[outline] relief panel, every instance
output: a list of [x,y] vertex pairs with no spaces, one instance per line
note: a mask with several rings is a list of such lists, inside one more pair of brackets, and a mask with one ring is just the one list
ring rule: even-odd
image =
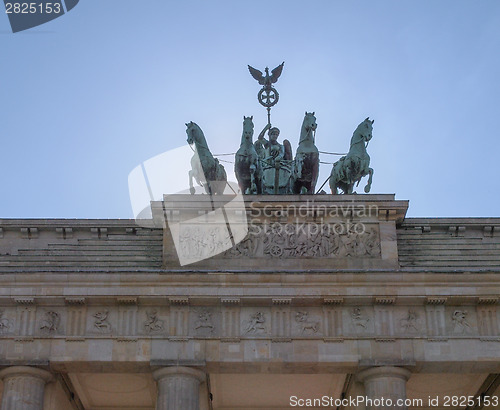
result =
[[290,224],[273,223],[269,225],[263,225],[251,226],[248,235],[234,247],[223,253],[224,258],[269,258],[273,259],[304,258],[369,258],[380,257],[380,236],[377,224],[346,224],[342,223],[334,224],[306,223]]
[[241,315],[240,327],[241,329],[241,336],[246,338],[249,337],[268,336],[270,335],[271,321],[270,319],[271,315],[269,308],[258,308],[256,309],[246,309],[242,310]]

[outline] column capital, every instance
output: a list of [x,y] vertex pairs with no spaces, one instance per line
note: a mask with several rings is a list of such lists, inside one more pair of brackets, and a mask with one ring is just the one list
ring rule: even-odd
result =
[[377,367],[373,367],[363,370],[357,374],[358,380],[364,382],[373,378],[382,377],[393,377],[400,378],[406,381],[410,378],[411,372],[406,369],[401,367],[387,366],[381,366]]
[[167,377],[178,376],[186,376],[194,378],[200,382],[204,382],[206,378],[206,373],[198,369],[193,368],[184,366],[170,366],[164,367],[156,370],[152,373],[155,380],[159,380]]
[[33,377],[41,379],[46,383],[54,380],[53,375],[49,372],[45,370],[34,367],[26,366],[11,366],[4,369],[0,371],[0,378],[1,380],[12,377],[18,376],[29,377]]

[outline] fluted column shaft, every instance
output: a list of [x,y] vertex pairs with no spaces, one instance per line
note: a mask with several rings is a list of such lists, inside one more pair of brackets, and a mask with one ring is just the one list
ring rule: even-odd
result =
[[33,367],[23,366],[14,366],[0,370],[0,377],[3,381],[3,390],[0,410],[43,410],[45,385],[48,382],[52,380],[52,375],[47,371]]
[[407,408],[404,403],[406,396],[406,383],[410,376],[411,372],[403,368],[388,366],[369,368],[363,371],[358,374],[358,379],[364,383],[367,400],[366,410],[371,410],[394,409],[401,410],[406,410]]
[[205,373],[199,370],[191,368],[178,366],[172,366],[159,369],[152,373],[158,384],[158,392],[156,410],[199,410],[199,391],[200,383],[205,380]]

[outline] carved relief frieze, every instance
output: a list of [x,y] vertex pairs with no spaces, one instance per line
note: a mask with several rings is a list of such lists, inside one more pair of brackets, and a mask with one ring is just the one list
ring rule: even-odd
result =
[[213,316],[212,312],[206,309],[203,309],[196,312],[196,318],[194,322],[194,328],[195,334],[200,335],[214,335],[215,331],[215,325]]
[[421,332],[421,323],[420,316],[416,309],[413,308],[409,308],[405,316],[399,320],[399,326],[403,334],[407,335],[410,334],[417,334]]
[[355,224],[349,223],[327,224],[309,223],[291,224],[274,223],[269,225],[250,226],[249,232],[245,239],[222,254],[227,258],[244,258],[253,257],[276,258],[302,258],[306,257],[323,258],[343,258],[354,257],[361,258],[366,257],[371,258],[380,256],[380,240],[378,228],[375,224],[367,225],[359,223]]
[[472,333],[472,327],[467,318],[468,314],[468,311],[459,309],[455,309],[451,315],[453,327],[453,334],[457,334],[464,335]]
[[45,319],[42,320],[41,325],[39,329],[44,333],[47,334],[54,334],[59,331],[59,326],[61,319],[60,315],[59,313],[52,310],[50,310],[45,312]]
[[199,226],[191,224],[180,224],[179,229],[179,250],[180,256],[195,258],[201,260],[216,254],[220,253],[226,249],[228,243],[232,243],[226,226],[212,225],[203,224]]
[[243,331],[243,335],[247,336],[250,335],[263,335],[268,333],[267,324],[267,319],[266,314],[262,311],[257,311],[250,314],[249,318],[244,321]]
[[352,326],[355,333],[364,332],[368,331],[368,324],[370,321],[370,319],[362,309],[358,307],[354,307],[353,309],[352,307],[350,314]]
[[5,318],[5,314],[4,310],[0,310],[0,335],[10,333],[13,327],[13,322],[6,317]]
[[93,323],[93,330],[97,330],[99,333],[103,334],[107,334],[111,333],[112,329],[111,323],[109,322],[108,318],[109,314],[109,310],[101,310],[96,312],[91,316],[94,318]]
[[295,321],[298,326],[299,331],[300,335],[316,335],[320,330],[320,320],[313,318],[309,318],[309,311],[296,311],[294,317]]
[[348,306],[342,298],[333,300],[322,298],[323,306],[298,304],[293,297],[281,297],[269,300],[259,307],[246,305],[239,298],[219,299],[216,305],[202,306],[171,302],[169,306],[142,306],[135,304],[121,304],[102,307],[90,307],[86,304],[68,304],[50,308],[27,304],[0,308],[0,337],[4,338],[11,334],[21,338],[34,337],[63,337],[81,340],[95,336],[136,338],[141,336],[168,337],[173,340],[186,340],[190,338],[217,338],[223,341],[237,342],[241,339],[256,338],[269,338],[273,341],[288,342],[295,338],[318,338],[335,341],[360,337],[381,340],[400,338],[426,337],[430,340],[469,337],[500,338],[500,315],[495,304],[478,304],[474,307],[448,305],[440,303],[406,306],[393,303],[377,303],[374,297],[372,305]]
[[146,313],[146,319],[143,325],[145,330],[146,334],[156,334],[160,333],[164,331],[164,321],[159,318],[158,311],[154,308],[146,310],[145,315]]

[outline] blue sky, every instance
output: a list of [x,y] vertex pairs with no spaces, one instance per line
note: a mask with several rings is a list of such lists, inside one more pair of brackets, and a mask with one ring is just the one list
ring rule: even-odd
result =
[[[0,18],[0,109],[2,146],[0,164],[0,217],[132,218],[127,181],[128,174],[141,162],[185,143],[185,122],[194,121],[202,127],[212,152],[235,152],[240,144],[243,115],[253,115],[257,133],[266,123],[266,111],[255,100],[260,86],[250,76],[245,65],[273,68],[285,60],[284,72],[276,85],[281,97],[272,114],[272,122],[296,149],[304,111],[315,111],[318,124],[315,143],[321,151],[346,152],[354,129],[367,115],[375,119],[373,137],[368,149],[375,172],[371,193],[396,193],[396,198],[410,200],[409,216],[500,216],[499,198],[500,108],[500,4],[497,0],[467,1],[456,0],[422,1],[382,0],[248,1],[175,1],[83,0],[67,15],[28,31],[12,34],[5,13]],[[320,184],[328,177],[331,166],[323,166]],[[321,161],[333,162],[334,157],[322,156]]]

